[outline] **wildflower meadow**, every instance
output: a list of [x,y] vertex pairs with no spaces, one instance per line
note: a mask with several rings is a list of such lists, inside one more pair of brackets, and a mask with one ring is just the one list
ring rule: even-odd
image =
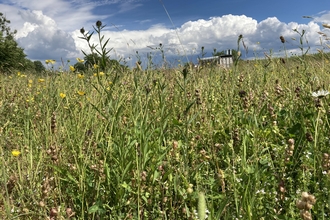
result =
[[[53,67],[55,60],[46,60],[47,70],[42,74],[33,74],[29,72],[18,72],[0,75],[0,130],[1,174],[0,219],[169,219],[231,219],[330,219],[330,183],[330,94],[330,55],[327,47],[314,54],[307,53],[305,41],[300,39],[301,54],[289,57],[285,52],[285,36],[278,36],[279,47],[283,47],[282,57],[268,55],[262,59],[257,58],[250,60],[236,59],[231,67],[227,68],[217,65],[202,65],[195,67],[189,63],[173,68],[142,68],[138,61],[135,68],[128,68],[122,65],[109,65],[108,58],[107,40],[102,37],[103,22],[98,21],[93,29],[100,40],[97,48],[89,41],[94,33],[81,30],[82,37],[90,47],[92,53],[98,54],[100,62],[90,63],[85,71],[78,71],[79,64],[60,71]],[[238,36],[238,46],[243,44],[244,36]],[[83,56],[76,61],[83,64],[86,60]]]

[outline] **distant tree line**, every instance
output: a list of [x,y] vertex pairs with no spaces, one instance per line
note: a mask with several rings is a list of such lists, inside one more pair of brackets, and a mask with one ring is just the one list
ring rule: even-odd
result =
[[23,71],[28,70],[30,71],[41,72],[46,69],[40,61],[32,61],[26,58],[26,54],[24,53],[24,49],[18,46],[17,42],[15,41],[14,37],[17,32],[15,29],[13,32],[9,26],[10,22],[0,11],[0,73],[10,73],[15,70]]
[[[10,21],[0,11],[0,74],[6,74],[11,73],[15,71],[27,71],[37,73],[42,73],[46,71],[45,67],[41,61],[32,61],[26,58],[26,55],[23,48],[19,47],[18,43],[15,41],[14,37],[17,32],[16,30],[12,31],[10,27]],[[76,71],[84,72],[91,68],[93,68],[95,64],[100,64],[101,58],[99,55],[94,53],[95,54],[86,54],[84,63],[77,62],[74,66]],[[109,59],[105,61],[107,62],[107,67],[124,68],[129,68],[121,64],[116,60]]]
[[[102,57],[96,53],[92,53],[94,54],[86,54],[86,56],[84,58],[84,62],[77,62],[74,66],[75,70],[81,72],[86,72],[86,71],[91,69],[94,68],[94,65],[98,65],[101,63]],[[111,68],[116,69],[120,68],[123,70],[128,68],[128,67],[122,64],[117,60],[113,59],[106,59],[106,66]]]

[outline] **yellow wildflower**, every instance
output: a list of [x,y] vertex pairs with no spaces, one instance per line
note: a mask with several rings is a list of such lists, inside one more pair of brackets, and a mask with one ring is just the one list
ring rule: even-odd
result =
[[62,93],[60,93],[60,96],[63,100],[66,96],[66,94]]
[[100,67],[96,64],[93,65],[94,69],[98,69],[96,68]]
[[26,99],[26,102],[33,102],[34,100],[34,98],[32,96],[30,99]]
[[22,74],[19,72],[17,72],[17,75],[20,76]]
[[45,82],[45,79],[40,78],[39,77],[38,82],[43,83],[41,82]]
[[85,75],[81,74],[76,75],[79,77],[77,78],[83,79],[85,77],[83,76]]
[[74,66],[70,65],[70,67],[69,67],[72,72],[76,71],[75,70]]
[[77,93],[81,96],[85,95],[85,92],[83,91],[78,91]]
[[325,28],[329,28],[330,30],[330,25],[328,24],[323,24],[321,25]]
[[104,72],[99,72],[100,77],[101,76],[105,75]]
[[22,153],[18,150],[14,150],[11,152],[14,157],[17,157]]
[[76,58],[79,63],[83,63],[85,61],[83,59],[77,58]]
[[56,61],[51,59],[50,60],[46,60],[45,63],[47,64],[51,63],[49,64],[55,64]]

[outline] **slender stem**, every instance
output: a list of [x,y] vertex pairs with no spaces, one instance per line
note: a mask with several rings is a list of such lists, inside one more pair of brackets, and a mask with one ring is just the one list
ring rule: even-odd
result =
[[314,166],[313,165],[314,171],[314,177],[316,174],[316,151],[317,147],[316,149],[317,145],[316,147],[317,143],[318,129],[318,127],[320,115],[321,110],[319,108],[318,113],[317,119],[315,127],[314,142],[313,154],[314,156],[313,162]]

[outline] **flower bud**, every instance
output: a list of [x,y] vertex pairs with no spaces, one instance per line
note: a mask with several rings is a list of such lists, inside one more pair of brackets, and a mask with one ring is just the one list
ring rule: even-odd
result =
[[96,23],[96,25],[99,29],[102,25],[102,23],[99,19]]

